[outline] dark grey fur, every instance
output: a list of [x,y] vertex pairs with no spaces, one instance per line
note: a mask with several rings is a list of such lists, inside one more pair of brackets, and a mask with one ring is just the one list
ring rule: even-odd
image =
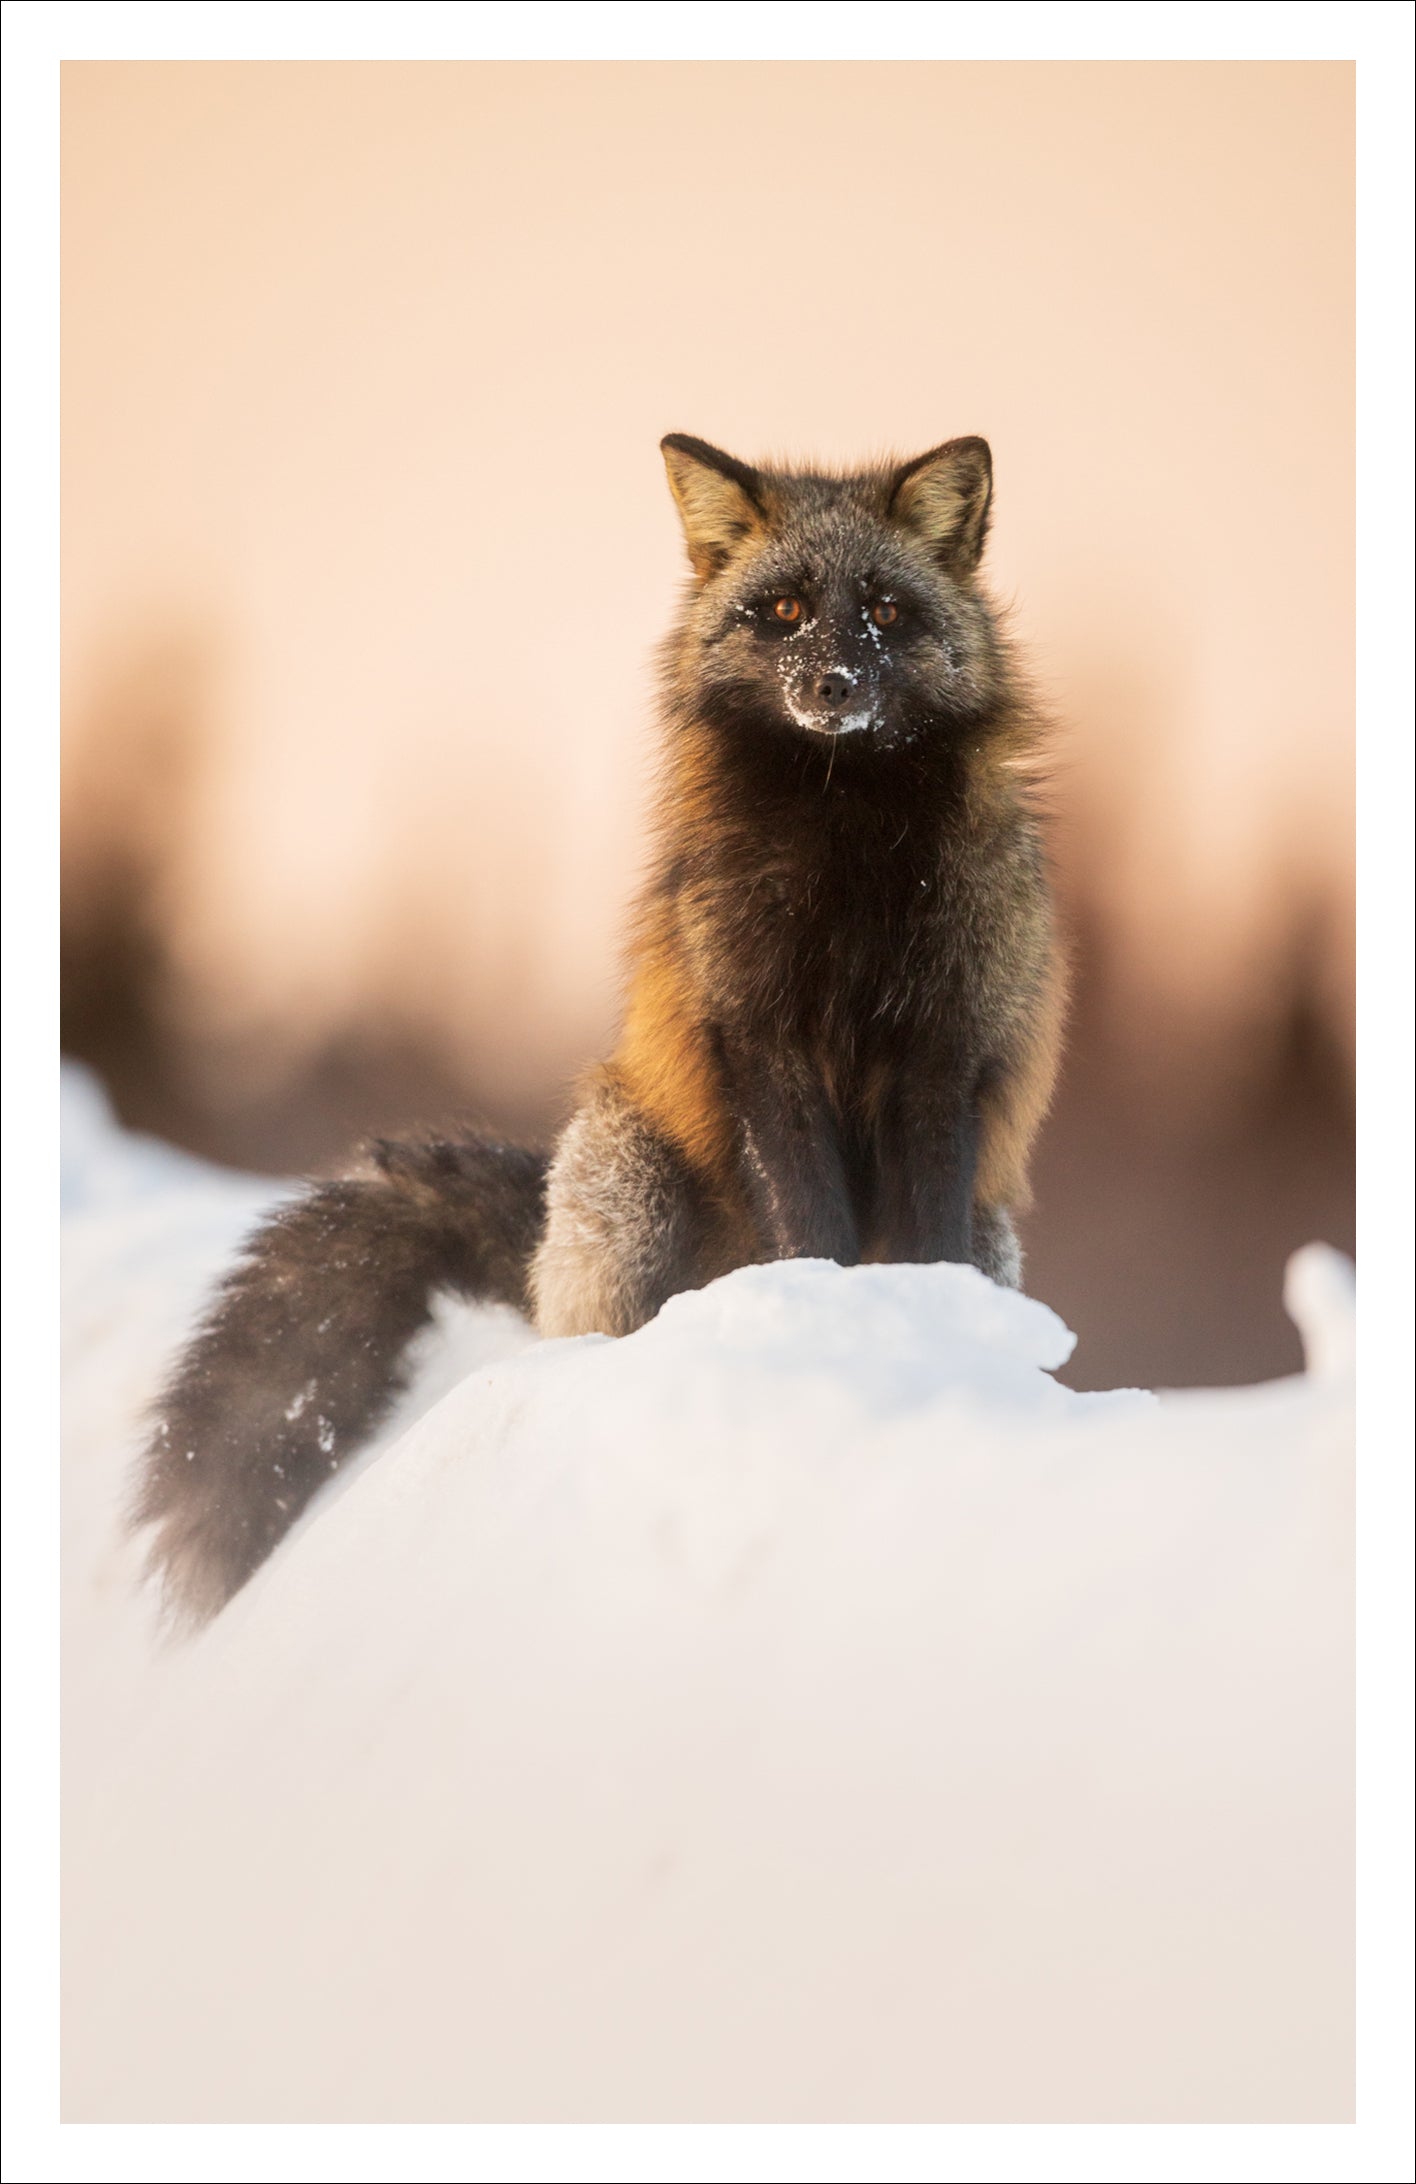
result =
[[317,1186],[258,1229],[219,1291],[161,1395],[134,1508],[135,1522],[156,1526],[152,1555],[177,1614],[196,1621],[215,1613],[263,1561],[318,1488],[373,1430],[402,1386],[401,1363],[411,1339],[427,1321],[435,1290],[527,1309],[527,1270],[542,1222],[546,1159],[541,1153],[468,1136],[371,1147],[367,1172]]
[[663,444],[697,579],[664,654],[664,771],[655,819],[656,855],[634,927],[624,1029],[614,1056],[593,1074],[552,1158],[470,1136],[380,1147],[360,1174],[318,1186],[259,1230],[219,1293],[164,1391],[135,1506],[174,1605],[194,1620],[215,1612],[265,1558],[321,1484],[384,1416],[437,1289],[531,1310],[542,1334],[631,1333],[673,1295],[744,1263],[811,1254],[839,1261],[968,1259],[1005,1284],[1020,1278],[1014,1214],[1027,1203],[1026,1160],[1055,1072],[1062,1007],[1032,762],[1045,729],[976,573],[992,506],[992,461],[982,440],[954,440],[913,462],[840,476],[758,470],[677,434]]

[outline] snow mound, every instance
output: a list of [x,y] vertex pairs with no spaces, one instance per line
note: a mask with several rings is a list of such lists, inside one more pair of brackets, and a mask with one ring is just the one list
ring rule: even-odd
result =
[[1315,1247],[1292,1263],[1287,1293],[1311,1366],[1295,1380],[1205,1395],[1071,1394],[1051,1378],[1073,1338],[1051,1310],[960,1267],[762,1266],[679,1298],[635,1337],[539,1343],[513,1314],[448,1308],[422,1345],[414,1386],[373,1450],[327,1488],[271,1562],[196,1643],[160,1645],[117,1522],[136,1417],[201,1289],[276,1186],[227,1177],[121,1136],[82,1083],[66,1109],[66,2049],[67,2120],[1340,2121],[1352,2114],[1351,1279],[1346,1263]]

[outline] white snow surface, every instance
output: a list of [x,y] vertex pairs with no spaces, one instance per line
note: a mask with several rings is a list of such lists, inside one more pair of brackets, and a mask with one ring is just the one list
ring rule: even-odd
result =
[[1074,1339],[1050,1309],[961,1267],[763,1266],[676,1299],[637,1336],[539,1342],[511,1312],[448,1307],[422,1342],[412,1388],[372,1449],[331,1483],[263,1571],[199,1639],[163,1639],[121,1516],[141,1411],[213,1274],[281,1185],[221,1173],[117,1130],[90,1080],[65,1076],[65,2118],[70,2121],[1344,2121],[1353,2115],[1352,1574],[1352,1287],[1346,1261],[1310,1246],[1287,1279],[1309,1366],[1295,1379],[1216,1393],[1074,1395],[1051,1378]]

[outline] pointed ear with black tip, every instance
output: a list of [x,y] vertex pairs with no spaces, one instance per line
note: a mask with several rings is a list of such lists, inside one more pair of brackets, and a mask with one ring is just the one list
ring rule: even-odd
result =
[[889,516],[913,529],[945,568],[957,576],[970,576],[978,565],[986,538],[992,495],[992,462],[988,442],[976,436],[950,441],[901,466],[893,476],[889,501]]
[[763,514],[761,478],[755,470],[701,440],[675,432],[661,441],[669,482],[682,522],[690,558],[701,581],[721,568],[737,544],[761,522]]

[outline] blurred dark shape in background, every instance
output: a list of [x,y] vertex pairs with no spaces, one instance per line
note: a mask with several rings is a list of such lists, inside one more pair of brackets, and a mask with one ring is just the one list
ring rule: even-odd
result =
[[[333,1165],[363,1136],[471,1109],[499,1129],[543,1136],[568,1110],[574,1076],[613,1035],[616,937],[636,880],[651,740],[651,649],[672,615],[682,553],[655,446],[664,430],[693,430],[739,452],[846,461],[981,430],[993,441],[999,499],[986,570],[1058,715],[1055,860],[1074,961],[1073,1030],[1025,1231],[1028,1284],[1079,1331],[1073,1385],[1232,1383],[1297,1369],[1300,1347],[1280,1305],[1285,1255],[1313,1237],[1353,1249],[1352,70],[1347,64],[75,64],[63,68],[63,1046],[102,1076],[124,1121],[217,1160],[282,1174]],[[846,267],[852,300],[824,337],[806,307],[838,293]]]
[[[1076,1387],[1227,1385],[1299,1370],[1299,1340],[1281,1305],[1282,1272],[1288,1253],[1316,1236],[1354,1252],[1354,1123],[1349,1074],[1307,992],[1299,963],[1272,1036],[1239,1074],[1201,1044],[1191,1064],[1165,1044],[1160,1069],[1140,1067],[1125,1035],[1124,997],[1109,1005],[1104,940],[1074,915],[1072,1023],[1061,1084],[1035,1167],[1037,1205],[1025,1228],[1028,1288],[1054,1305],[1081,1337],[1063,1379]],[[562,1075],[518,1101],[477,1080],[451,1043],[357,1019],[277,1077],[229,1038],[205,1047],[190,1033],[166,936],[172,866],[186,829],[196,753],[171,707],[183,680],[170,659],[137,685],[145,703],[96,747],[131,752],[122,785],[104,784],[105,827],[88,857],[65,862],[62,1035],[65,1052],[99,1072],[123,1122],[221,1163],[280,1175],[336,1167],[360,1138],[471,1112],[501,1131],[538,1139],[555,1129],[570,1109],[570,1082]]]
[[1104,978],[1083,972],[1057,1104],[1042,1137],[1035,1173],[1037,1207],[1025,1229],[1027,1287],[1055,1307],[1079,1335],[1078,1350],[1060,1377],[1074,1387],[1227,1385],[1250,1382],[1301,1369],[1301,1345],[1282,1305],[1282,1274],[1289,1253],[1317,1237],[1355,1254],[1354,1114],[1344,1063],[1321,1026],[1297,998],[1283,1039],[1252,1078],[1206,1102],[1202,1086],[1181,1112],[1146,1095],[1106,1035]]

